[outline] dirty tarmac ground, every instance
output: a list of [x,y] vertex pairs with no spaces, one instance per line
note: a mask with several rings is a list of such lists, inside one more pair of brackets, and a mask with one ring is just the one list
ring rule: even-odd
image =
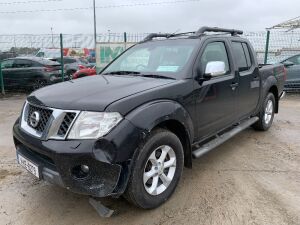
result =
[[99,218],[97,214],[88,203],[88,197],[78,195],[44,182],[38,181],[31,175],[16,164],[15,155],[11,131],[13,124],[19,114],[26,95],[18,96],[0,97],[0,224],[15,224],[26,225],[41,224],[45,225],[76,224],[100,224],[129,225],[142,224],[146,225],[173,224],[238,224],[260,224],[285,225],[300,224],[300,95],[288,95],[280,104],[280,113],[276,116],[272,128],[267,132],[257,132],[249,128],[213,151],[199,159],[193,161],[193,170],[185,169],[179,185],[171,199],[165,205],[153,210],[143,210],[135,208],[122,199],[105,199],[105,203],[112,208],[118,210],[118,214],[111,218]]

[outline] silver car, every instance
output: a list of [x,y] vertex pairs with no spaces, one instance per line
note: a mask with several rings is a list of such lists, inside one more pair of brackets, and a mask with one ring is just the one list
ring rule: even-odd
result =
[[285,90],[285,91],[290,92],[300,91],[300,54],[297,54],[282,61],[280,62],[284,64],[287,70],[287,78],[284,86]]

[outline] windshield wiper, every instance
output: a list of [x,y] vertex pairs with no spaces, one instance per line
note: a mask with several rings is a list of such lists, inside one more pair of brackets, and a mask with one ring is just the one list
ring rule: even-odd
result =
[[102,74],[104,75],[120,75],[135,74],[140,74],[140,72],[134,71],[114,71],[106,73]]
[[166,79],[170,79],[177,80],[175,78],[162,75],[156,74],[143,74],[141,75],[137,75],[140,76],[144,77],[157,78]]

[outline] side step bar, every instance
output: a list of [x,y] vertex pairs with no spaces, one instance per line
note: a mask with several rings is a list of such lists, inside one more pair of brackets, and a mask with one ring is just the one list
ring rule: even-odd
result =
[[232,129],[219,136],[216,136],[216,138],[203,145],[199,148],[193,151],[193,153],[192,153],[194,158],[198,158],[200,157],[211,150],[220,145],[237,134],[253,124],[260,119],[257,117],[252,117],[247,120],[242,122],[238,125],[236,126]]

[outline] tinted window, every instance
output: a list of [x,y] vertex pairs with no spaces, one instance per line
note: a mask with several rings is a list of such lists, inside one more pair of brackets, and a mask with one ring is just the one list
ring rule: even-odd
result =
[[[77,62],[76,61],[76,59],[68,58],[64,58],[64,64],[69,64]],[[60,60],[59,59],[59,61],[60,61]]]
[[232,42],[232,48],[235,59],[236,62],[240,72],[243,71],[245,71],[249,69],[247,62],[246,56],[241,42]]
[[39,60],[35,60],[37,64],[38,63],[42,65],[52,65],[50,66],[55,65],[61,65],[56,61],[45,59],[41,59]]
[[201,70],[204,72],[206,68],[206,66],[208,62],[217,61],[221,61],[225,63],[225,68],[227,73],[228,72],[230,71],[228,57],[225,45],[223,42],[212,42],[207,45],[201,57]]
[[4,69],[12,68],[14,60],[6,60],[1,63],[1,68]]
[[15,61],[14,59],[13,67],[16,68],[27,68],[32,66],[32,61],[28,60],[20,59],[16,59]]
[[296,56],[292,57],[286,61],[289,61],[295,64],[296,65],[300,65],[300,56]]
[[252,66],[252,63],[250,54],[248,45],[246,43],[242,43],[243,48],[246,58],[248,69]]

